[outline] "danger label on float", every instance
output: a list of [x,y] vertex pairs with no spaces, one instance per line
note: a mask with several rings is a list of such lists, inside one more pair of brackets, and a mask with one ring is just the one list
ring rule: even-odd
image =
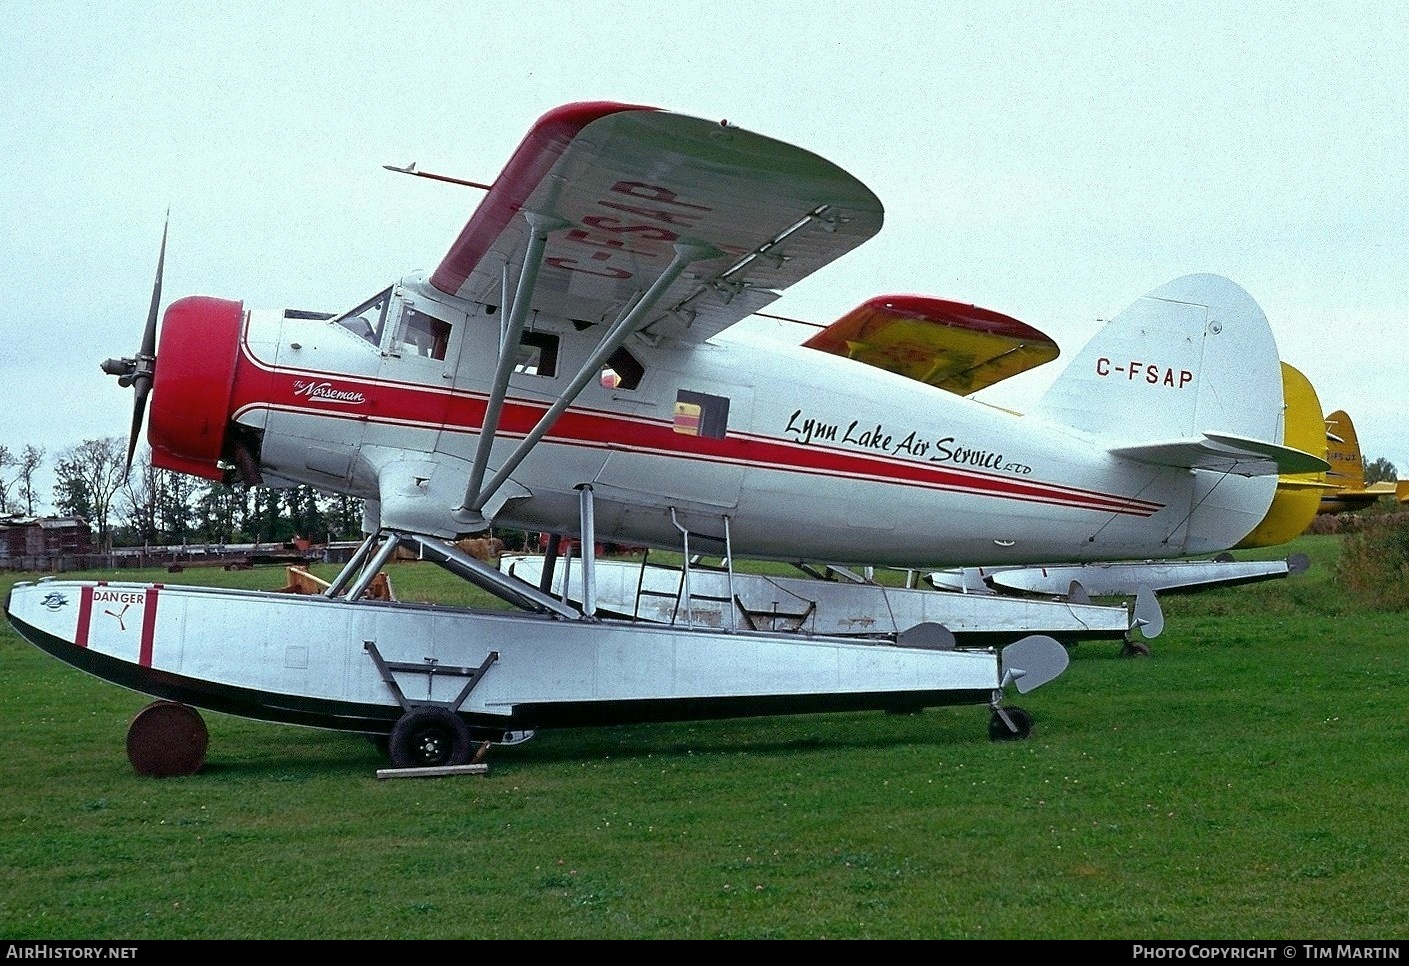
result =
[[151,664],[159,587],[135,589],[99,585],[83,589],[75,645],[90,648],[120,659],[132,661],[145,667]]

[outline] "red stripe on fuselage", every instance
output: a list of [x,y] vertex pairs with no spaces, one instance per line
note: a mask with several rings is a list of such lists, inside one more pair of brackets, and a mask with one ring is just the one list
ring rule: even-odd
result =
[[[799,443],[758,434],[734,432],[722,439],[679,434],[671,422],[575,407],[561,414],[544,441],[585,448],[618,450],[695,461],[741,465],[777,471],[883,483],[1143,517],[1149,517],[1164,507],[1159,503],[1060,485],[860,453],[833,446]],[[238,379],[234,417],[259,409],[470,434],[479,432],[487,405],[486,394],[312,370],[273,367],[254,358],[245,345],[245,361],[262,371],[263,379]],[[512,398],[505,401],[498,434],[505,438],[524,438],[548,408],[548,403]],[[295,391],[295,383],[312,379],[327,381],[336,391],[360,393],[365,401],[355,404],[314,400]],[[444,424],[427,415],[445,411]]]

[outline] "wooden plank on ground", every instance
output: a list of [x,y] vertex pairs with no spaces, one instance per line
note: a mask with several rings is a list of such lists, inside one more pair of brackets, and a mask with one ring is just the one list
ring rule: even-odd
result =
[[378,769],[376,773],[378,779],[403,778],[440,777],[458,775],[485,774],[488,770],[488,764],[467,764],[445,766]]

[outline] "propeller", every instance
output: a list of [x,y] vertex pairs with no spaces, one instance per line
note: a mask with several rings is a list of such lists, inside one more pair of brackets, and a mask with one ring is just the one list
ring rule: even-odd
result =
[[106,360],[100,365],[105,374],[117,376],[120,387],[134,387],[134,405],[125,472],[130,473],[134,454],[144,421],[147,400],[151,390],[155,371],[157,328],[169,215],[169,211],[164,226],[148,318],[136,357]]

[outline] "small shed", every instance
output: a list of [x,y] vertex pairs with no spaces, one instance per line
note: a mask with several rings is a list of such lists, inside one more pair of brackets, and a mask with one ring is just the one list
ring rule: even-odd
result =
[[0,517],[0,558],[39,557],[89,554],[94,552],[92,531],[87,521],[78,516],[58,517],[44,517],[8,515]]

